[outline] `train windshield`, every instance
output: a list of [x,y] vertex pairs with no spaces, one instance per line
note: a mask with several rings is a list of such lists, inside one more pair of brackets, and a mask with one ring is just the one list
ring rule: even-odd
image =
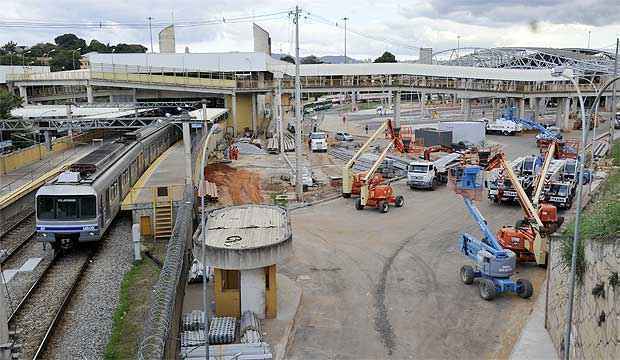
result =
[[42,220],[67,220],[88,219],[92,219],[96,217],[96,199],[94,195],[80,196],[46,196],[37,196],[37,217]]

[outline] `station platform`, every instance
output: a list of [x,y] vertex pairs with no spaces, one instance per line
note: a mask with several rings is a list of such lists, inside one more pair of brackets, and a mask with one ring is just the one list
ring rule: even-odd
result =
[[121,210],[131,210],[147,208],[152,208],[155,202],[160,202],[169,201],[173,202],[182,201],[185,183],[185,172],[184,151],[183,142],[179,141],[173,145],[158,158],[151,165],[138,180],[132,189],[124,199],[121,206]]

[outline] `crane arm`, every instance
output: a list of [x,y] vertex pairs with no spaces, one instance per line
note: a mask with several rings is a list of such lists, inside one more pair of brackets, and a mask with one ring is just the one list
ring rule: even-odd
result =
[[557,135],[550,131],[540,124],[534,121],[533,121],[512,117],[507,119],[507,120],[512,121],[518,124],[522,124],[525,127],[529,129],[534,129],[538,131],[540,133],[546,138],[556,140],[560,140]]
[[541,193],[544,187],[546,176],[550,165],[555,153],[557,146],[557,142],[553,141],[548,148],[542,168],[540,173],[538,177],[537,177],[534,194],[532,200],[534,208],[538,208]]
[[502,251],[504,250],[501,245],[498,241],[493,233],[489,228],[486,220],[475,205],[473,201],[469,198],[463,197],[466,206],[470,214],[478,225],[484,237],[483,242],[496,251]]
[[390,150],[393,145],[393,143],[389,143],[379,156],[378,158],[367,172],[363,179],[364,183],[366,183],[367,184],[369,180],[373,177],[379,167],[387,155],[388,151]]
[[350,194],[352,190],[353,182],[353,167],[359,158],[367,149],[370,145],[384,130],[389,124],[389,120],[385,121],[370,137],[344,166],[342,172],[342,194]]

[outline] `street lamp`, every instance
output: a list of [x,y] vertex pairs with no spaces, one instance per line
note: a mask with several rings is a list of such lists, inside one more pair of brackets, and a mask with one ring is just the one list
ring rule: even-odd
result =
[[582,133],[579,158],[579,166],[577,190],[577,198],[574,231],[572,245],[570,280],[569,303],[567,310],[567,316],[564,343],[565,347],[564,352],[564,358],[568,360],[570,356],[570,346],[572,326],[572,319],[576,272],[576,267],[577,245],[579,242],[579,235],[581,208],[583,185],[583,177],[585,165],[585,145],[587,137],[587,131],[584,101],[577,83],[573,74],[567,75],[564,68],[559,67],[553,69],[551,73],[552,76],[565,78],[571,82],[577,92],[580,104],[582,123]]
[[347,21],[350,19],[347,17],[342,18],[342,19],[344,22],[344,63],[347,64]]
[[22,54],[22,66],[24,73],[25,71],[25,55],[31,53],[31,50],[29,50],[23,53]]

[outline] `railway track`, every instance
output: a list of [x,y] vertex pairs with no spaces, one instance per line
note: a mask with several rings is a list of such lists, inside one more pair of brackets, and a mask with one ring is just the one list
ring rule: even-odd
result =
[[15,338],[16,342],[21,346],[21,358],[28,359],[40,359],[58,322],[62,316],[93,256],[97,251],[98,246],[94,247],[82,248],[78,246],[67,253],[56,255],[29,289],[9,318],[9,326],[19,331]]
[[22,249],[34,236],[35,232],[35,217],[34,212],[31,212],[13,225],[10,230],[5,233],[0,239],[0,248],[4,250],[0,256],[0,264],[3,264]]

